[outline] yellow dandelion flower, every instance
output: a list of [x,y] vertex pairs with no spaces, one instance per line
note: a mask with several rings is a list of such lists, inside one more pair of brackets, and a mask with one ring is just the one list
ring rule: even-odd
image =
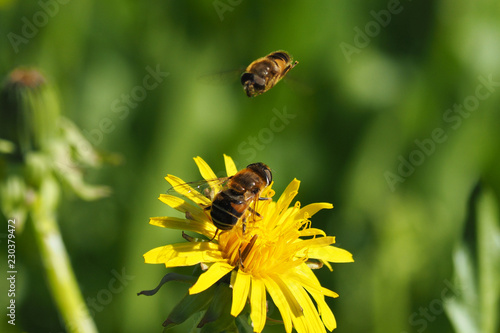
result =
[[[311,260],[326,266],[331,270],[330,263],[353,262],[352,254],[345,250],[331,245],[335,243],[335,237],[325,235],[324,231],[311,227],[310,217],[320,210],[334,208],[330,203],[316,203],[301,207],[299,201],[290,207],[292,201],[297,194],[300,182],[295,179],[290,183],[278,200],[256,200],[252,205],[253,209],[245,213],[246,227],[244,233],[240,220],[233,229],[221,232],[215,237],[217,229],[212,222],[206,208],[211,205],[211,200],[200,193],[177,177],[169,175],[165,178],[176,191],[189,201],[174,195],[162,194],[159,199],[168,205],[186,214],[186,218],[162,217],[152,217],[150,223],[157,226],[192,231],[205,236],[213,241],[194,241],[163,246],[153,249],[144,255],[145,263],[162,263],[168,267],[187,266],[203,264],[208,268],[199,277],[189,290],[190,295],[201,293],[205,291],[229,274],[232,288],[232,301],[230,312],[232,316],[237,317],[249,301],[251,310],[250,315],[254,332],[261,332],[266,324],[267,293],[280,311],[286,332],[291,332],[293,327],[298,332],[326,332],[325,328],[331,331],[336,328],[336,321],[332,312],[325,300],[325,296],[338,297],[336,293],[321,286],[309,264]],[[217,193],[221,188],[212,169],[199,156],[195,160],[204,179],[208,181],[213,192]],[[225,155],[225,164],[228,177],[237,173],[237,169],[232,159]],[[261,197],[273,198],[272,184],[261,193]]]

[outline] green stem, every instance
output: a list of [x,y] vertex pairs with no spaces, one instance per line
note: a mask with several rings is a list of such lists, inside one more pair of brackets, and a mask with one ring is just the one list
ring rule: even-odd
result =
[[66,328],[69,332],[93,333],[98,332],[95,324],[89,314],[81,294],[66,251],[56,219],[55,215],[59,194],[58,184],[49,176],[43,183],[40,189],[40,194],[34,204],[32,212],[32,215],[35,234],[46,273],[49,286],[52,296],[65,322]]

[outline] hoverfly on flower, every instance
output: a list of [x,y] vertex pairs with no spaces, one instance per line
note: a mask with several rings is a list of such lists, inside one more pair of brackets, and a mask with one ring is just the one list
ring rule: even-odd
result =
[[[222,183],[205,161],[197,156],[195,160],[213,195],[204,195],[191,185],[172,175],[165,177],[177,193],[189,200],[168,194],[161,194],[159,199],[171,207],[185,214],[185,218],[163,216],[150,218],[150,224],[161,227],[192,232],[208,237],[210,241],[182,234],[188,242],[159,246],[144,254],[145,263],[163,264],[166,268],[201,265],[195,276],[182,276],[172,273],[167,273],[158,287],[152,290],[143,291],[139,294],[154,295],[165,282],[175,280],[192,283],[187,294],[174,309],[163,325],[169,327],[183,322],[193,314],[203,310],[205,314],[198,325],[211,332],[234,331],[236,327],[235,321],[248,322],[242,317],[249,311],[249,317],[254,332],[263,332],[267,318],[268,300],[272,300],[280,312],[286,333],[291,333],[293,328],[299,333],[332,331],[336,326],[336,320],[326,301],[326,297],[339,297],[336,293],[322,286],[312,270],[325,266],[332,271],[331,263],[345,263],[354,261],[350,252],[334,246],[335,237],[326,235],[323,230],[312,227],[310,218],[320,210],[334,208],[331,204],[322,202],[301,206],[300,202],[292,203],[298,192],[300,181],[293,179],[279,198],[275,201],[271,172],[267,166],[258,163],[238,171],[231,157],[224,155],[228,178]],[[213,241],[219,229],[207,212],[206,207],[213,205],[218,194],[222,197],[228,182],[236,178],[236,184],[240,184],[237,177],[254,175],[254,171],[259,175],[256,179],[262,182],[251,196],[251,203],[241,216],[234,215],[237,226],[246,216],[247,230],[227,224],[219,225],[227,228]],[[239,196],[231,193],[232,198]]]
[[[165,178],[174,186],[168,192],[169,194],[175,192],[189,198],[193,201],[209,199],[210,203],[204,208],[217,230],[214,239],[219,230],[225,231],[230,230],[241,220],[244,233],[246,230],[246,216],[248,212],[260,216],[256,209],[257,201],[270,199],[259,195],[272,183],[272,173],[269,167],[263,163],[254,163],[249,165],[232,176],[202,181],[194,183],[186,183],[178,184],[176,177],[170,175]],[[194,196],[197,200],[192,200]]]

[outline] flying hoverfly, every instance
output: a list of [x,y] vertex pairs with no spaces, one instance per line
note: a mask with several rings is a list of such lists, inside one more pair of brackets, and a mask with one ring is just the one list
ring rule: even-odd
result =
[[254,97],[266,92],[276,85],[288,72],[291,69],[297,65],[299,61],[293,61],[292,57],[285,51],[280,50],[271,53],[254,61],[245,69],[241,75],[239,74],[244,69],[224,71],[216,74],[211,74],[203,75],[199,78],[201,82],[212,85],[223,85],[236,79],[240,75],[240,80],[245,92],[248,97]]
[[254,97],[266,92],[276,85],[288,72],[291,69],[297,65],[298,61],[294,62],[292,57],[286,52],[281,50],[273,52],[264,57],[258,59],[252,62],[241,76],[241,83],[248,97]]

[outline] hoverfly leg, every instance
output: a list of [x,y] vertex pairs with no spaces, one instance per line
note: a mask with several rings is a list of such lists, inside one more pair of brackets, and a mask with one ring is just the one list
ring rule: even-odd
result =
[[218,234],[220,230],[220,229],[217,228],[217,229],[214,235],[209,241],[210,242],[214,240]]
[[243,217],[242,222],[242,229],[244,235],[246,232],[246,217]]
[[262,217],[261,214],[260,214],[251,207],[248,207],[248,209],[251,213],[256,215],[256,216],[260,218]]
[[182,237],[189,242],[194,242],[194,237],[190,236],[183,231],[182,232]]

